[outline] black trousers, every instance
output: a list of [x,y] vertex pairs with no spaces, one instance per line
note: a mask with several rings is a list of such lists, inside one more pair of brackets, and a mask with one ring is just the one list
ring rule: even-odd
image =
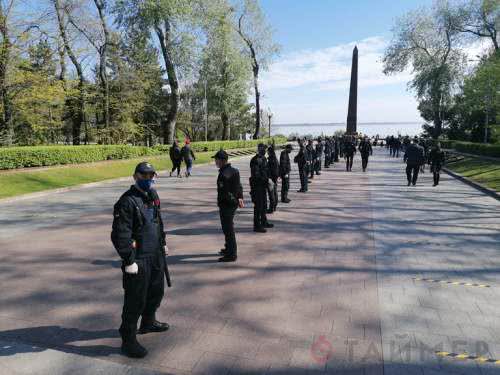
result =
[[431,166],[431,170],[433,174],[433,176],[434,184],[437,185],[439,184],[440,176],[441,165],[439,164],[432,164]]
[[164,293],[164,264],[165,260],[163,255],[159,249],[157,256],[147,257],[149,258],[135,259],[139,269],[138,274],[127,274],[122,266],[123,277],[124,303],[122,313],[122,323],[119,330],[122,337],[129,337],[136,333],[137,323],[141,316],[147,320],[152,319],[162,300]]
[[360,156],[362,157],[362,167],[364,171],[367,167],[368,163],[369,155],[364,155]]
[[289,177],[285,177],[285,175],[282,175],[281,178],[282,182],[281,189],[281,200],[283,201],[287,199],[288,197],[288,193],[290,186],[290,182]]
[[172,174],[176,169],[177,171],[177,175],[181,174],[180,173],[181,166],[181,162],[180,160],[178,161],[172,161],[173,165],[171,172]]
[[299,167],[299,174],[301,186],[301,190],[303,191],[307,191],[308,189],[308,171],[307,167]]
[[268,188],[270,187],[268,186],[267,190],[269,198],[269,208],[273,211],[275,211],[277,207],[278,203],[278,197],[277,182],[277,178],[275,182],[273,179],[273,183],[274,185],[272,189]]
[[349,171],[352,169],[353,161],[354,156],[347,156],[346,154],[346,170]]
[[420,168],[420,165],[407,165],[406,169],[407,179],[408,183],[413,183],[411,184],[415,185],[417,181]]
[[266,187],[262,186],[252,188],[252,200],[254,204],[254,228],[263,228],[266,223],[267,225],[267,218],[266,214],[267,206]]
[[235,233],[234,226],[234,218],[236,211],[237,207],[219,207],[219,211],[222,230],[224,234],[225,238],[225,247],[227,254],[228,257],[237,257],[237,246]]

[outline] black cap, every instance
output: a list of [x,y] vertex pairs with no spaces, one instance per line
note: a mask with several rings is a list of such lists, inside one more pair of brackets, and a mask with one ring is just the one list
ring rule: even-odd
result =
[[221,149],[213,156],[211,157],[218,160],[228,160],[228,155],[225,151]]
[[156,173],[156,171],[152,165],[148,162],[142,162],[138,164],[135,169],[135,173],[139,173],[143,174],[150,173]]
[[290,144],[288,144],[284,147],[287,149],[293,149],[293,146]]

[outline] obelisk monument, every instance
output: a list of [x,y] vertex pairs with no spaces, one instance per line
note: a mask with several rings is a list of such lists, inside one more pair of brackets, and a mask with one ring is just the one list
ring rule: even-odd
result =
[[347,121],[347,126],[346,133],[351,135],[357,133],[357,100],[358,78],[358,50],[356,45],[353,50],[352,65],[350,86],[349,101]]

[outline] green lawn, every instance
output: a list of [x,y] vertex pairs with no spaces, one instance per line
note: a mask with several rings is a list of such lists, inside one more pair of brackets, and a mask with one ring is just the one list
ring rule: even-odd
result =
[[463,160],[449,163],[445,167],[461,175],[488,187],[497,191],[500,191],[500,161],[491,160],[472,157],[465,157]]
[[[135,159],[101,162],[84,165],[75,165],[60,167],[54,167],[42,170],[34,171],[28,171],[6,172],[0,173],[0,199],[19,195],[47,190],[72,186],[122,177],[131,176],[136,165],[141,161],[146,160],[153,164],[157,170],[165,170],[171,168],[171,163],[168,156],[154,156],[154,157]],[[215,153],[211,152],[197,153],[195,165],[212,161],[211,156]]]

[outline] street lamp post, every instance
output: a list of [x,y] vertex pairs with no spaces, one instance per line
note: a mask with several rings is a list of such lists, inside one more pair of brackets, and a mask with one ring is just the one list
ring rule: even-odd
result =
[[268,128],[269,136],[271,139],[271,122],[273,115],[270,111],[270,108],[268,111]]

